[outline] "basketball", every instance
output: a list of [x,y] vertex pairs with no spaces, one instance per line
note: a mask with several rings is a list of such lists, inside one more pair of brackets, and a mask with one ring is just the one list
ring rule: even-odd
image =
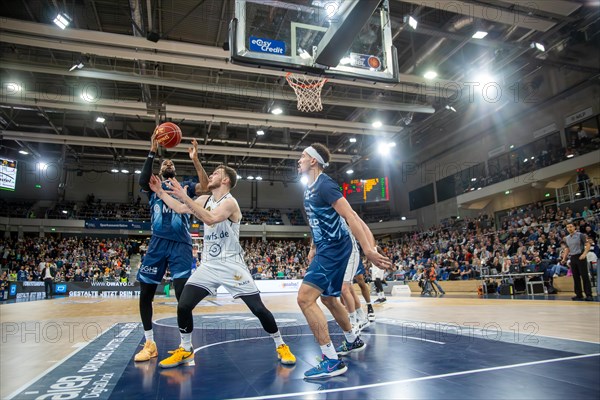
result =
[[171,148],[177,146],[181,141],[182,137],[182,133],[180,128],[175,124],[171,122],[166,122],[156,127],[156,139],[158,142],[158,144],[166,148]]

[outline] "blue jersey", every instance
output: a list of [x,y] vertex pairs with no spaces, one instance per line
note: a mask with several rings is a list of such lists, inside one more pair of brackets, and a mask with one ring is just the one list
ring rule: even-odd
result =
[[338,184],[326,174],[321,173],[313,184],[307,187],[304,194],[304,205],[315,245],[333,242],[348,238],[349,234],[348,228],[345,221],[335,210],[332,206],[333,203],[343,196]]
[[[189,214],[179,214],[175,212],[158,197],[154,192],[149,192],[149,202],[151,217],[152,235],[161,238],[192,245],[191,236],[189,230],[190,218]],[[181,183],[182,187],[188,186],[187,193],[192,199],[195,195],[195,183],[191,181],[186,181]],[[164,183],[163,184],[163,189],[167,189]]]

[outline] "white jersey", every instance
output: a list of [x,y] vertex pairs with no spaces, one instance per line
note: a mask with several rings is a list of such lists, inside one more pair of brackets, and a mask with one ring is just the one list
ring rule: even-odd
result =
[[[204,224],[204,231],[202,261],[203,263],[217,261],[226,262],[224,261],[244,263],[244,252],[239,242],[240,221],[235,222],[228,219],[212,225]],[[209,211],[214,210],[228,198],[235,199],[229,192],[219,200],[215,200],[211,194],[205,205],[205,209]]]

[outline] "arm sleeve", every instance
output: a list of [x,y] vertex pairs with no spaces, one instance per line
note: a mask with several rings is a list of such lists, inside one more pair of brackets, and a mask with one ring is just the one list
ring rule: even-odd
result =
[[323,181],[320,190],[320,194],[322,198],[327,204],[331,205],[336,201],[343,196],[338,184],[330,178]]
[[150,152],[143,166],[140,176],[139,180],[139,184],[142,190],[146,192],[150,192],[151,190],[149,184],[150,178],[152,173],[152,169],[153,163],[155,156],[155,152]]

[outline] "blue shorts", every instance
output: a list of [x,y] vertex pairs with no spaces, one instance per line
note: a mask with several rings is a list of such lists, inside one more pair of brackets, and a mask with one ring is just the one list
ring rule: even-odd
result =
[[137,275],[137,280],[149,284],[160,284],[168,266],[171,274],[171,279],[190,278],[191,272],[193,257],[191,244],[166,239],[154,236],[152,236],[148,248],[146,255],[143,257],[141,265]]
[[353,247],[350,237],[339,241],[320,244],[317,247],[317,253],[310,265],[302,282],[322,291],[322,296],[340,297],[344,276]]
[[366,272],[363,264],[362,259],[359,259],[359,262],[355,276],[362,275],[360,274],[364,275],[365,273]]

